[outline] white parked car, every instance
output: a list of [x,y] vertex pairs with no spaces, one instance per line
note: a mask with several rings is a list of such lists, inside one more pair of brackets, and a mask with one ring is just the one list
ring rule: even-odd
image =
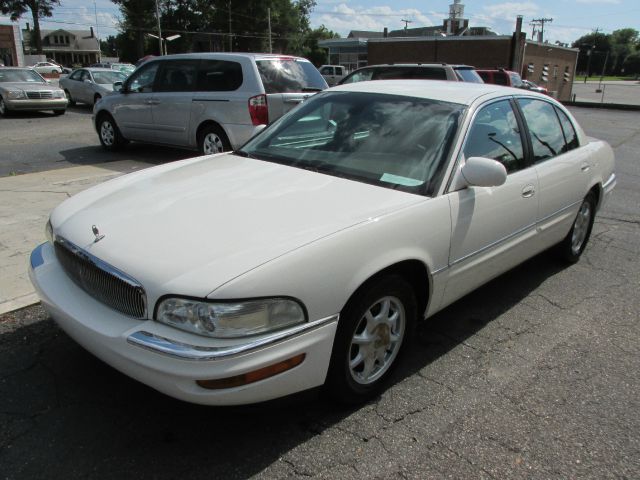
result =
[[115,82],[123,82],[127,78],[126,74],[115,70],[103,68],[82,68],[76,70],[65,78],[61,78],[58,85],[63,89],[70,106],[73,106],[77,102],[93,105],[105,96],[113,93]]
[[242,404],[267,400],[324,384],[335,397],[350,402],[362,401],[378,393],[401,356],[418,320],[427,318],[475,288],[538,253],[555,246],[566,261],[577,262],[587,243],[596,213],[616,184],[612,149],[606,143],[587,137],[568,111],[553,99],[539,94],[494,85],[412,80],[365,82],[337,87],[312,97],[260,133],[236,152],[205,156],[155,167],[106,182],[68,199],[52,212],[47,228],[49,240],[32,252],[30,275],[46,310],[72,338],[110,365],[168,395],[200,404]]
[[62,73],[62,69],[59,65],[49,62],[37,62],[32,68],[40,74],[58,74]]

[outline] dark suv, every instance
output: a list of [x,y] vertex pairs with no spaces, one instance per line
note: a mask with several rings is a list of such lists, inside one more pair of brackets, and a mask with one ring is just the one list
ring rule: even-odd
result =
[[374,65],[360,68],[354,71],[339,82],[339,85],[356,82],[373,80],[406,79],[463,81],[475,83],[483,83],[482,79],[476,72],[474,67],[465,65],[453,65],[443,63],[439,64],[396,64]]

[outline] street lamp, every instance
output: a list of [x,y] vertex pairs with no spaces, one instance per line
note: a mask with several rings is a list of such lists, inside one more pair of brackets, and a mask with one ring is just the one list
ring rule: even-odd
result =
[[167,55],[167,42],[169,42],[182,37],[178,34],[169,36],[164,38],[159,37],[156,35],[149,33],[147,33],[148,36],[159,39],[161,48],[160,55]]

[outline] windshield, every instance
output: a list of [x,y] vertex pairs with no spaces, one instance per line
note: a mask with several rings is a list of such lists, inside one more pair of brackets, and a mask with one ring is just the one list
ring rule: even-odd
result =
[[237,154],[359,181],[418,194],[431,195],[440,180],[464,106],[426,99],[393,95],[349,92],[330,92],[315,96],[278,121],[243,147]]
[[123,81],[127,78],[123,73],[116,71],[94,71],[92,72],[95,83],[100,84],[112,84],[118,81]]
[[37,73],[35,71],[27,69],[22,70],[6,69],[8,70],[2,69],[4,70],[0,70],[0,82],[20,82],[41,83],[45,83],[44,79]]
[[256,62],[265,90],[266,94],[312,91],[318,91],[326,89],[327,85],[324,79],[316,68],[310,62],[292,58],[275,58],[271,59],[256,60]]
[[455,68],[456,74],[461,81],[469,82],[474,83],[484,83],[483,79],[480,76],[473,68]]
[[130,64],[117,64],[117,63],[111,65],[111,69],[128,74],[132,73],[135,69],[136,68],[134,65]]

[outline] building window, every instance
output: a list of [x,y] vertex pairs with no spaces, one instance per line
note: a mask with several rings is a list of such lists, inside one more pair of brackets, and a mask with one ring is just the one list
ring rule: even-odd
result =
[[556,78],[557,78],[558,74],[558,65],[555,65],[553,71],[553,77]]

